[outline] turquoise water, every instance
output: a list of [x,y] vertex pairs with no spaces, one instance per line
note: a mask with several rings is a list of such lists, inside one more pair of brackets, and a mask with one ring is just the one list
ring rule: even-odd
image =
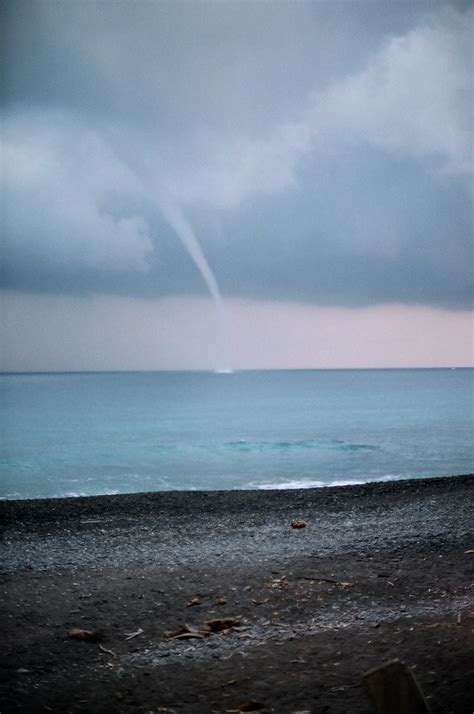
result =
[[381,370],[246,372],[230,374],[194,373],[114,373],[1,375],[2,401],[1,424],[2,436],[0,497],[5,498],[35,498],[167,490],[306,487],[342,483],[468,473],[473,472],[473,369],[450,370]]

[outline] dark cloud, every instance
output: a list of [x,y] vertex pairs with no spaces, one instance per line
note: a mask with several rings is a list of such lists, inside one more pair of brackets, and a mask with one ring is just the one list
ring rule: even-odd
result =
[[197,237],[224,294],[346,305],[400,302],[466,307],[472,300],[469,102],[472,13],[469,3],[269,3],[19,2],[4,4],[6,82],[4,94],[5,234],[4,287],[67,294],[104,293],[147,296],[203,293],[206,288],[191,256],[175,233],[176,226]]

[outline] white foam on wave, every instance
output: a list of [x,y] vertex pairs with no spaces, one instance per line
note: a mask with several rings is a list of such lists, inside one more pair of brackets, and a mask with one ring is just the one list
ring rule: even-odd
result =
[[259,490],[284,490],[299,489],[316,488],[334,486],[339,486],[352,485],[364,483],[364,481],[355,481],[351,480],[343,481],[335,481],[327,482],[319,480],[290,480],[292,481],[274,483],[250,484],[250,488],[255,488]]
[[100,496],[118,495],[122,492],[117,489],[103,489],[96,493],[93,493],[85,491],[68,491],[54,496],[55,498],[59,497],[68,498],[85,497],[101,495]]
[[334,480],[330,481],[312,480],[292,480],[284,482],[270,483],[253,483],[249,484],[249,488],[254,488],[260,490],[287,490],[317,488],[343,486],[360,485],[368,483],[381,482],[385,482],[397,480],[411,479],[411,475],[402,476],[398,476],[390,474],[378,478],[361,480]]

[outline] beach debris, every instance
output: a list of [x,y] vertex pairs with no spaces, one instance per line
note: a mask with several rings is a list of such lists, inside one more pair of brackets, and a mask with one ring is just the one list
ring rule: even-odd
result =
[[354,587],[354,583],[347,581],[339,581],[333,578],[326,578],[311,576],[299,575],[301,576],[295,576],[295,579],[302,580],[306,580],[316,582],[331,584],[339,586],[339,587],[348,588]]
[[99,649],[102,653],[110,655],[114,657],[115,657],[119,656],[113,650],[105,648],[103,645],[99,644]]
[[274,578],[266,584],[268,588],[275,589],[284,589],[288,588],[289,584],[286,578],[284,575],[279,578]]
[[30,672],[27,668],[21,667],[16,670],[17,675],[18,674],[26,674]]
[[258,711],[264,709],[264,703],[252,699],[248,701],[241,704],[236,709],[241,712],[245,712]]
[[67,638],[91,642],[98,642],[103,639],[103,634],[97,631],[93,631],[77,628],[71,628],[67,633]]
[[190,627],[189,625],[185,625],[178,630],[174,632],[164,634],[167,639],[202,639],[206,636],[210,634],[210,630],[205,632],[200,627],[199,629]]
[[199,597],[198,596],[194,596],[187,604],[187,607],[191,607],[193,606],[200,605],[201,603],[201,601]]
[[419,685],[410,669],[399,660],[395,659],[388,662],[365,673],[362,679],[376,708],[377,714],[429,714],[430,710]]
[[125,641],[131,640],[132,639],[138,636],[144,632],[145,631],[141,628],[138,628],[136,631],[128,634],[126,633]]
[[226,598],[222,597],[217,597],[215,601],[215,604],[219,605],[223,605],[227,603],[227,602]]
[[463,552],[466,554],[474,554],[474,549],[469,549]]
[[306,523],[304,520],[300,519],[293,519],[290,524],[292,528],[297,529],[301,529],[306,527]]
[[218,618],[210,620],[205,622],[205,625],[211,629],[209,630],[213,633],[222,631],[240,626],[240,622],[238,619],[231,617],[227,618]]
[[197,626],[193,626],[186,623],[176,631],[164,633],[167,639],[189,639],[194,638],[201,639],[210,635],[234,628],[239,627],[241,622],[235,618],[230,617],[228,618],[218,618],[207,621]]

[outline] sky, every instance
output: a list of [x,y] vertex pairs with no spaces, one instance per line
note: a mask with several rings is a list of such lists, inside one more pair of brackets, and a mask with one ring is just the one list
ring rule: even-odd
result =
[[9,0],[1,5],[2,61],[5,71],[1,102],[2,124],[2,370],[10,371],[125,369],[303,368],[461,366],[473,365],[472,140],[473,3],[466,1],[351,1],[203,0],[68,2]]

